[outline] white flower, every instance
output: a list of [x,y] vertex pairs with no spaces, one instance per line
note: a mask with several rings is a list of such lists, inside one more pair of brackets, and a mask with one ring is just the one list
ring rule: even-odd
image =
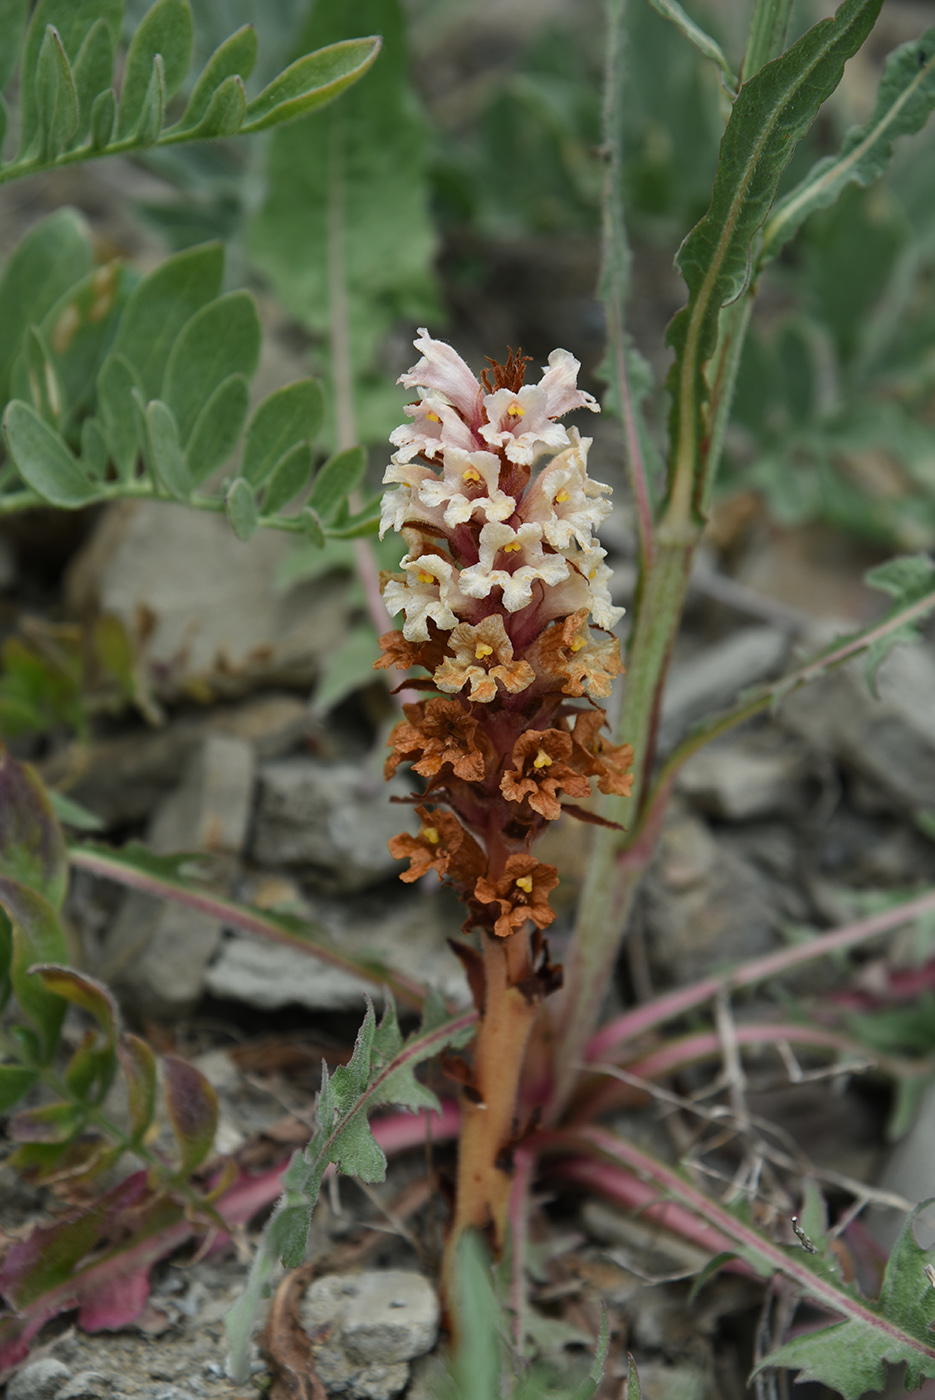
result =
[[398,490],[384,492],[381,504],[381,520],[379,536],[382,540],[389,528],[399,533],[406,523],[441,525],[441,512],[428,510],[417,498],[416,494],[423,481],[437,481],[435,475],[430,468],[415,463],[398,463],[394,460],[387,469],[383,478],[384,484],[398,484]]
[[[503,603],[508,612],[515,612],[532,601],[532,585],[538,579],[548,586],[553,586],[568,577],[569,567],[562,555],[544,553],[541,543],[541,527],[533,523],[524,523],[516,530],[504,523],[490,522],[482,528],[479,544],[479,563],[461,570],[460,581],[461,591],[471,597],[486,598],[494,587],[502,588]],[[498,556],[504,564],[511,555],[517,560],[515,567],[493,567]]]
[[463,614],[471,605],[458,587],[458,571],[451,562],[436,554],[424,554],[415,558],[408,555],[403,558],[400,566],[407,576],[404,580],[391,576],[384,585],[383,596],[388,612],[393,616],[400,611],[404,612],[403,636],[410,641],[429,641],[428,620],[432,619],[442,631],[453,628],[462,619],[451,609],[458,608]]
[[430,507],[445,506],[443,520],[449,528],[464,523],[477,513],[485,520],[504,521],[516,511],[516,499],[498,488],[500,461],[495,454],[483,451],[466,452],[457,447],[445,448],[444,473],[441,479],[430,475],[420,484],[418,492],[420,501]]
[[427,328],[420,328],[418,338],[413,342],[423,357],[408,373],[401,375],[397,382],[407,387],[437,390],[462,416],[466,424],[473,428],[479,425],[481,413],[482,387],[467,365],[452,347],[429,337]]
[[548,399],[539,386],[525,385],[516,392],[503,388],[483,398],[488,421],[480,427],[481,436],[494,448],[502,448],[509,460],[519,464],[531,464],[540,453],[550,447],[557,450],[566,446],[570,440],[564,426],[550,420],[548,413]]
[[456,446],[468,452],[481,444],[456,410],[437,393],[428,392],[420,401],[406,406],[405,410],[414,420],[412,424],[405,424],[394,430],[390,436],[390,442],[398,449],[393,460],[399,463],[404,463],[421,454],[431,460],[445,447]]
[[592,439],[581,439],[573,426],[570,430],[571,445],[544,467],[524,495],[521,505],[521,513],[524,519],[540,523],[544,537],[555,549],[566,549],[575,541],[579,547],[586,548],[591,544],[593,533],[612,511],[611,503],[601,497],[612,488],[588,478],[587,469],[587,455]]
[[595,625],[611,630],[624,614],[625,608],[613,606],[608,584],[612,574],[610,567],[604,563],[606,551],[597,544],[583,550],[571,550],[565,555],[587,586],[588,606]]

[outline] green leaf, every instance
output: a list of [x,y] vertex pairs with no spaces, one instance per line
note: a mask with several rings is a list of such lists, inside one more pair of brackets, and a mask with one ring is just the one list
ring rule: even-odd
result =
[[838,155],[826,157],[814,166],[805,179],[776,205],[765,226],[761,262],[776,255],[813,211],[831,205],[852,182],[865,187],[881,175],[892,160],[894,139],[916,133],[925,124],[935,104],[935,26],[916,39],[900,46],[888,56],[871,118],[863,126],[850,129]]
[[306,488],[311,478],[313,466],[311,446],[307,443],[299,443],[284,454],[275,465],[265,488],[263,496],[263,514],[268,517],[276,514]]
[[316,714],[324,714],[348,695],[368,684],[372,684],[379,674],[373,670],[373,660],[378,651],[376,634],[372,624],[362,623],[352,628],[337,650],[329,655],[313,697],[313,709]]
[[243,133],[255,132],[296,119],[331,101],[364,74],[374,62],[380,50],[381,40],[378,35],[366,38],[344,40],[298,59],[274,80],[248,105],[246,121],[242,129]]
[[[869,586],[889,593],[895,600],[887,616],[895,615],[935,592],[935,563],[926,553],[912,556],[900,556],[865,573],[865,581]],[[903,624],[871,642],[867,649],[865,661],[865,677],[871,693],[877,696],[877,679],[880,667],[897,643],[915,644],[923,640],[918,624],[921,618]]]
[[19,1101],[28,1091],[36,1081],[36,1074],[35,1070],[14,1066],[0,1066],[0,1113],[5,1113]]
[[905,1389],[917,1389],[924,1380],[935,1377],[935,1342],[931,1331],[935,1316],[935,1291],[925,1275],[925,1266],[933,1261],[933,1251],[920,1248],[913,1234],[913,1223],[920,1210],[932,1202],[925,1202],[907,1219],[888,1262],[878,1306],[865,1304],[866,1320],[854,1318],[808,1333],[778,1348],[757,1365],[754,1375],[767,1366],[784,1366],[798,1371],[797,1379],[819,1381],[839,1392],[847,1400],[857,1400],[868,1391],[884,1389],[887,1363],[895,1365],[906,1362]]
[[39,156],[44,161],[51,160],[63,151],[75,133],[78,121],[78,98],[70,66],[57,30],[51,24],[47,29],[39,51],[36,74],[36,95],[39,123]]
[[249,540],[255,532],[258,524],[258,511],[253,489],[244,478],[240,477],[233,481],[225,496],[225,507],[228,519],[237,538],[243,541]]
[[[62,413],[57,425],[63,436],[68,436],[93,403],[95,381],[105,352],[113,336],[116,322],[125,299],[125,270],[118,262],[111,262],[94,269],[68,290],[45,314],[40,325],[40,330],[51,356],[54,371],[60,386]],[[31,394],[19,391],[14,397],[30,398]],[[14,368],[13,384],[19,384]]]
[[308,502],[322,520],[327,521],[338,507],[359,484],[366,470],[367,460],[366,450],[359,445],[334,455],[321,467],[314,480]]
[[162,487],[179,500],[188,500],[193,489],[191,479],[180,443],[177,425],[171,409],[161,400],[154,400],[146,405],[145,412],[149,452],[151,468]]
[[192,429],[186,449],[186,458],[193,485],[198,487],[220,466],[225,462],[235,449],[249,408],[249,392],[246,378],[241,374],[234,374],[220,383],[202,407]]
[[241,128],[245,117],[247,101],[243,82],[239,75],[232,75],[223,82],[213,94],[207,110],[197,125],[173,130],[175,134],[170,134],[160,141],[159,145],[167,145],[182,141],[223,138],[236,134]]
[[39,964],[33,970],[33,974],[39,978],[46,990],[80,1007],[96,1020],[104,1033],[107,1040],[113,1042],[117,1033],[118,1012],[117,1007],[107,987],[93,978],[70,967],[51,964]]
[[224,41],[212,54],[196,82],[179,125],[180,130],[189,132],[200,127],[222,86],[226,86],[231,77],[238,76],[245,82],[252,72],[256,62],[258,45],[255,27],[249,24],[242,27]]
[[90,146],[93,151],[100,151],[110,144],[113,136],[117,107],[115,90],[111,88],[101,93],[95,98],[91,109],[89,127],[89,136]]
[[114,352],[105,360],[97,380],[97,406],[110,455],[120,480],[127,481],[133,476],[139,452],[139,446],[132,394],[135,389],[142,396],[142,386],[129,360],[122,353]]
[[171,98],[181,85],[190,66],[193,36],[193,20],[188,0],[158,0],[145,16],[133,36],[127,55],[117,121],[117,137],[124,138],[134,134],[140,124],[152,75],[154,59],[158,55],[162,57],[165,100]]
[[51,809],[60,824],[78,831],[98,831],[104,829],[104,823],[101,818],[87,808],[55,789],[49,788],[46,792]]
[[46,424],[54,431],[60,431],[63,406],[63,394],[51,355],[40,331],[36,326],[30,326],[26,332],[21,353],[11,373],[11,395],[29,401]]
[[163,1092],[167,1113],[179,1150],[178,1176],[184,1180],[205,1160],[212,1148],[217,1125],[218,1103],[216,1092],[207,1079],[190,1062],[173,1055],[162,1056],[163,1076]]
[[53,961],[62,964],[68,957],[67,945],[56,915],[50,903],[25,885],[0,876],[0,904],[11,922],[13,948],[10,975],[15,995],[21,1010],[37,1029],[40,1036],[40,1052],[42,1063],[48,1063],[54,1054],[67,1004],[62,998],[47,991],[30,971],[35,964]]
[[21,68],[20,131],[20,156],[25,155],[33,145],[39,132],[39,110],[37,86],[39,53],[49,25],[54,26],[60,38],[64,52],[70,64],[74,65],[89,31],[100,18],[107,26],[114,51],[119,41],[123,12],[123,0],[39,0],[34,9],[26,35]]
[[82,1126],[83,1114],[74,1104],[66,1100],[60,1100],[21,1113],[13,1117],[6,1128],[12,1141],[23,1143],[61,1144],[68,1142]]
[[325,544],[325,536],[320,519],[312,507],[306,506],[299,514],[299,519],[302,524],[303,533],[309,542],[319,548],[323,548]]
[[78,509],[98,497],[99,491],[85,476],[75,458],[60,436],[49,427],[29,404],[14,400],[7,406],[3,426],[8,448],[24,481],[47,503],[65,509]]
[[92,112],[96,99],[107,92],[111,85],[114,65],[114,46],[110,27],[102,17],[96,21],[89,30],[74,61],[73,74],[78,104],[78,117],[74,138],[78,143],[88,135],[92,124]]
[[[603,1380],[610,1346],[609,1320],[606,1304],[601,1303],[601,1323],[594,1361],[587,1377],[570,1396],[570,1400],[592,1400]],[[626,1385],[621,1394],[621,1400],[641,1400],[641,1388],[633,1356],[627,1353],[628,1368]]]
[[223,274],[224,254],[220,243],[210,243],[181,252],[166,260],[137,286],[128,300],[116,334],[113,350],[124,355],[137,372],[145,399],[155,398],[160,394],[167,362],[179,334],[196,312],[219,296]]
[[714,62],[720,71],[727,88],[733,93],[739,85],[738,80],[720,46],[716,41],[695,23],[676,0],[649,0],[654,9],[673,24],[704,57]]
[[[162,56],[158,53],[153,60],[151,73],[134,133],[134,139],[139,146],[146,147],[154,144],[162,130],[166,100],[164,68]],[[119,111],[118,113],[118,136],[119,134]]]
[[0,47],[0,92],[6,87],[15,73],[23,43],[29,8],[29,0],[0,0],[0,32],[3,36],[3,43]]
[[55,910],[62,907],[67,886],[68,864],[64,838],[54,813],[48,792],[32,767],[12,757],[0,747],[0,874],[27,886],[45,898]]
[[[248,424],[241,465],[242,475],[255,487],[261,486],[279,466],[284,455],[297,444],[314,441],[320,431],[324,413],[324,396],[320,385],[315,379],[304,379],[285,386],[266,397],[254,411]],[[277,507],[265,507],[271,514]]]
[[218,386],[232,374],[241,374],[250,379],[255,372],[259,356],[261,333],[255,301],[248,291],[235,291],[214,300],[195,313],[180,333],[170,353],[164,376],[162,396],[175,415],[182,444],[186,443],[202,406]]
[[689,302],[671,323],[667,339],[677,354],[669,380],[672,394],[671,429],[680,479],[688,481],[704,430],[703,414],[707,391],[703,368],[715,350],[721,308],[741,295],[749,280],[751,243],[768,214],[780,178],[792,155],[797,141],[809,130],[822,104],[839,83],[845,61],[858,50],[872,28],[882,0],[845,0],[833,18],[820,21],[779,58],[768,64],[741,87],[721,143],[719,165],[709,210],[682,244],[677,263],[689,290]]
[[118,1039],[117,1054],[127,1085],[128,1108],[132,1135],[138,1139],[142,1137],[152,1121],[155,1109],[156,1085],[156,1059],[148,1044],[139,1037],[130,1033],[125,1033]]
[[10,255],[0,276],[0,404],[9,400],[9,375],[27,326],[31,323],[40,324],[48,311],[73,286],[95,268],[87,227],[81,216],[71,209],[62,209],[44,219],[22,239]]

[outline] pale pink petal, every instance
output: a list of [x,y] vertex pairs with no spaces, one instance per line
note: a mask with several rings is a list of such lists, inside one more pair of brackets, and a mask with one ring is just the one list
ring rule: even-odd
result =
[[576,381],[580,365],[576,358],[564,349],[556,349],[549,355],[549,368],[545,371],[538,387],[545,393],[548,401],[547,416],[553,419],[580,407],[586,407],[593,412],[599,412],[600,408],[593,396],[577,388]]
[[482,387],[467,365],[452,347],[445,343],[430,338],[426,328],[419,328],[419,337],[413,342],[423,357],[408,373],[401,376],[397,382],[407,387],[420,387],[440,391],[449,403],[460,411],[467,422],[473,426],[479,418]]

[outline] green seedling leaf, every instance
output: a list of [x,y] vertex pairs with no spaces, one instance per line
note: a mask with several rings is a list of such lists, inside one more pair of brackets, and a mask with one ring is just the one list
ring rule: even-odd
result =
[[69,143],[77,130],[79,108],[74,79],[58,31],[49,24],[39,51],[36,74],[36,93],[39,123],[39,156],[44,161],[53,160]]
[[62,826],[70,827],[75,830],[88,832],[101,830],[104,826],[103,820],[87,808],[55,789],[49,788],[46,792],[52,812]]
[[175,415],[182,444],[187,442],[202,406],[220,384],[234,374],[242,374],[248,379],[253,376],[258,362],[261,334],[255,301],[248,291],[236,291],[218,298],[196,312],[181,331],[169,355],[163,382],[162,396]]
[[37,1075],[34,1070],[21,1067],[4,1065],[0,1067],[0,1113],[5,1113],[18,1102],[26,1094],[36,1081]]
[[186,458],[193,485],[199,486],[230,457],[237,444],[249,408],[249,392],[246,378],[241,374],[233,374],[218,385],[198,414],[186,447]]
[[175,419],[169,407],[160,400],[154,400],[146,406],[145,412],[150,462],[153,471],[160,484],[172,495],[181,500],[186,500],[191,496],[192,482],[179,440],[179,434]]
[[110,28],[102,17],[92,25],[82,43],[73,65],[73,76],[78,105],[78,115],[74,141],[79,142],[85,138],[91,129],[92,109],[97,98],[108,91],[111,85],[114,65],[114,46]]
[[673,24],[704,57],[714,62],[719,69],[726,87],[732,92],[736,91],[739,82],[720,46],[716,41],[695,23],[676,0],[649,0],[654,9]]
[[205,1160],[212,1148],[217,1125],[218,1105],[216,1092],[208,1081],[190,1062],[175,1056],[167,1055],[162,1058],[163,1074],[163,1092],[167,1113],[179,1150],[178,1178],[185,1179]]
[[97,380],[97,407],[111,459],[121,481],[128,481],[134,476],[139,453],[139,446],[136,418],[132,395],[134,390],[142,397],[143,390],[138,375],[125,355],[116,352],[110,354],[104,362]]
[[117,104],[115,90],[111,88],[101,93],[94,99],[91,110],[89,124],[89,144],[92,151],[100,151],[107,147],[112,140],[116,118]]
[[117,1055],[126,1081],[128,1109],[132,1134],[135,1139],[141,1139],[151,1124],[155,1110],[157,1075],[155,1056],[146,1042],[139,1037],[130,1033],[123,1033],[117,1043]]
[[169,356],[181,332],[196,312],[219,296],[223,276],[224,254],[220,244],[210,243],[178,253],[164,262],[138,285],[128,299],[114,340],[113,351],[124,356],[136,371],[145,400],[160,396]]
[[31,405],[15,400],[8,405],[3,422],[4,432],[9,451],[23,480],[48,504],[65,509],[79,509],[99,496],[99,490],[85,475],[76,459],[59,435],[49,427]]
[[797,1379],[820,1381],[838,1392],[847,1400],[857,1400],[868,1391],[884,1389],[887,1365],[906,1363],[905,1386],[908,1391],[919,1388],[925,1379],[935,1378],[935,1344],[931,1331],[935,1316],[935,1291],[924,1270],[932,1261],[933,1251],[920,1248],[915,1239],[912,1225],[925,1203],[907,1219],[887,1265],[878,1306],[867,1305],[867,1320],[853,1318],[807,1334],[781,1346],[756,1366],[754,1374],[768,1366],[784,1366],[798,1371]]
[[255,28],[248,24],[238,30],[221,44],[212,54],[196,82],[178,129],[187,133],[200,129],[220,89],[237,75],[244,83],[252,72],[256,62],[258,48]]
[[30,970],[38,963],[50,962],[65,963],[69,952],[54,909],[46,900],[25,885],[0,876],[0,903],[12,925],[12,956],[10,974],[14,992],[21,1010],[37,1029],[40,1037],[40,1054],[42,1063],[50,1062],[55,1051],[67,1003],[60,997],[47,991]]
[[263,493],[263,514],[268,517],[275,515],[307,487],[312,475],[313,465],[310,444],[300,442],[288,451],[276,462]]
[[[311,378],[287,385],[271,394],[260,403],[251,416],[245,439],[241,468],[242,475],[255,487],[262,486],[279,466],[284,455],[296,445],[314,441],[320,432],[324,414],[324,397],[320,384]],[[266,506],[270,514],[276,509]]]
[[360,483],[366,471],[367,459],[366,450],[359,445],[335,454],[321,467],[314,480],[308,503],[323,521],[327,522],[339,506]]
[[229,522],[237,538],[243,541],[249,540],[256,531],[259,517],[254,491],[247,481],[239,476],[229,487],[225,497],[225,508]]
[[0,0],[0,32],[4,37],[4,41],[0,48],[0,92],[5,88],[15,73],[23,43],[29,8],[29,0]]
[[95,269],[87,228],[83,219],[74,210],[66,209],[49,216],[24,237],[10,255],[0,276],[0,402],[5,403],[9,398],[10,372],[28,324],[41,324],[48,311],[79,281]]
[[870,121],[849,131],[838,155],[826,157],[815,165],[806,178],[778,203],[765,225],[761,262],[776,256],[783,245],[793,236],[812,212],[832,204],[850,183],[866,187],[882,174],[892,159],[894,141],[900,136],[914,134],[925,124],[935,104],[935,26],[916,39],[901,46],[888,56]]
[[164,67],[161,54],[157,54],[153,59],[151,72],[134,135],[135,141],[141,148],[153,145],[160,134],[163,124],[166,99]]
[[193,36],[193,20],[188,0],[157,0],[134,33],[127,55],[117,121],[117,137],[123,138],[133,135],[140,127],[153,70],[154,59],[159,55],[162,61],[165,100],[171,98],[182,84],[190,66]]
[[86,974],[78,972],[71,967],[52,964],[39,964],[32,970],[48,991],[80,1007],[96,1020],[109,1041],[115,1041],[119,1016],[115,1002],[106,986]]
[[671,324],[667,339],[677,353],[669,383],[673,395],[671,425],[680,495],[677,506],[688,509],[690,492],[703,489],[704,483],[694,480],[698,447],[704,430],[703,412],[707,391],[703,368],[715,350],[721,308],[741,295],[749,281],[751,243],[766,218],[782,174],[791,159],[797,141],[809,130],[822,104],[839,83],[846,60],[858,50],[873,27],[882,0],[845,0],[833,18],[819,22],[782,56],[760,70],[740,89],[721,143],[719,165],[709,210],[684,241],[677,262],[689,290],[689,302]]
[[246,122],[242,128],[243,133],[260,131],[296,119],[331,101],[364,74],[377,58],[382,42],[378,35],[366,38],[344,40],[298,59],[276,78],[248,105]]

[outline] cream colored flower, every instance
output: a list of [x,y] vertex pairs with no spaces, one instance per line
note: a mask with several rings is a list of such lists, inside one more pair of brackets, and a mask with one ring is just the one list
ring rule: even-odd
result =
[[582,549],[590,547],[595,532],[611,512],[612,504],[602,497],[612,489],[590,478],[587,472],[587,455],[592,439],[581,439],[573,426],[569,431],[570,445],[543,468],[525,493],[521,505],[523,519],[537,522],[541,525],[544,538],[556,549],[566,549],[574,541]]
[[499,489],[500,460],[494,453],[483,451],[466,452],[457,447],[445,448],[443,478],[438,478],[431,474],[419,484],[418,493],[420,501],[429,508],[444,506],[443,520],[450,529],[478,515],[484,520],[505,521],[517,510],[515,498]]
[[458,588],[458,571],[451,562],[436,554],[423,554],[416,558],[406,555],[401,562],[402,576],[392,574],[383,587],[384,602],[391,617],[401,610],[404,614],[403,636],[409,641],[429,641],[428,620],[433,620],[439,628],[446,630],[454,627],[460,620],[453,607],[465,612],[471,606]]
[[535,679],[535,671],[526,660],[513,660],[513,646],[506,633],[502,616],[496,612],[475,625],[461,623],[451,631],[448,643],[455,655],[446,658],[434,672],[433,678],[438,688],[449,693],[459,692],[470,681],[470,700],[486,703],[497,697],[497,680],[502,682],[508,692],[515,694],[527,688]]

